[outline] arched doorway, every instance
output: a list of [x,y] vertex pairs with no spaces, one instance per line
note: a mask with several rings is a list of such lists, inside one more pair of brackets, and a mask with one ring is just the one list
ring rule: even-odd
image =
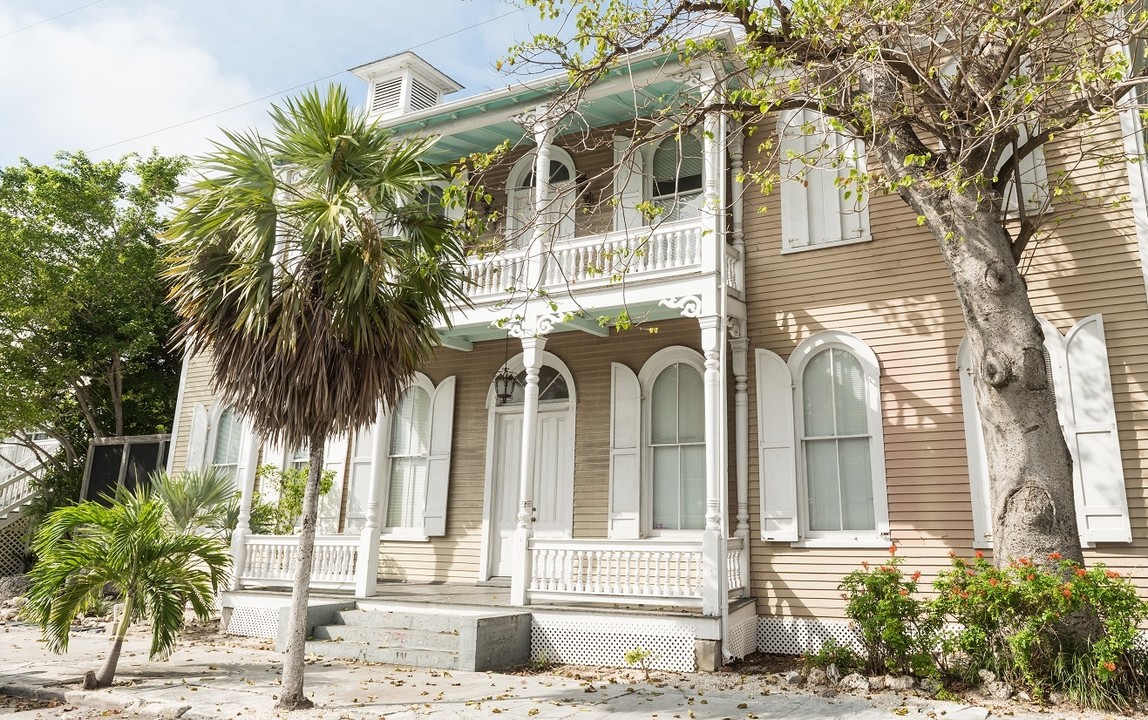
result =
[[[576,400],[573,378],[565,364],[549,353],[544,353],[539,375],[539,407],[537,421],[534,479],[534,537],[554,539],[572,537],[575,404]],[[508,367],[520,380],[511,398],[500,405],[491,388],[488,395],[488,456],[484,515],[486,528],[483,578],[510,577],[513,551],[512,543],[518,515],[525,374],[520,355],[508,361]]]

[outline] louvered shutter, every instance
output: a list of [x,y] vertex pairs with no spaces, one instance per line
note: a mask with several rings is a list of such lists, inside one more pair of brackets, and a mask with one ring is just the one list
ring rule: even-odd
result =
[[991,492],[981,419],[975,397],[974,372],[969,341],[966,337],[958,348],[957,365],[960,383],[972,507],[974,538],[974,547],[989,547],[992,542]]
[[777,354],[765,349],[757,349],[756,355],[758,415],[759,464],[762,540],[796,542],[800,536],[798,521],[796,459],[793,386],[788,366]]
[[[1043,148],[1039,147],[1019,162],[1019,172],[1021,180],[1020,199],[1027,213],[1039,212],[1043,207],[1048,196],[1048,178]],[[1018,195],[1013,177],[1009,177],[1003,192],[1004,210],[1006,215],[1015,217],[1018,212]],[[1019,125],[1017,144],[1018,148],[1028,141],[1029,137],[1027,129],[1024,125]],[[1008,157],[1007,153],[998,164],[998,172]]]
[[241,428],[240,432],[238,453],[236,463],[235,482],[238,489],[254,486],[254,475],[256,471],[260,441],[253,429],[253,424],[249,419],[236,415],[235,421],[239,423]]
[[330,491],[320,497],[319,513],[317,528],[320,533],[331,533],[338,532],[348,449],[348,438],[346,432],[328,437],[324,451],[324,470],[334,472],[334,478]]
[[207,441],[210,430],[209,415],[205,405],[197,403],[193,408],[188,445],[186,465],[187,470],[194,471],[202,469],[205,464]]
[[432,399],[425,510],[423,522],[424,531],[427,536],[442,536],[446,534],[446,517],[447,513],[455,388],[455,377],[451,376],[443,381],[436,389]]
[[616,135],[613,139],[613,155],[615,171],[613,188],[614,198],[617,203],[614,209],[614,230],[634,230],[642,227],[647,223],[636,206],[643,201],[645,181],[640,154],[630,138]]
[[611,539],[632,539],[641,537],[641,390],[637,375],[628,366],[618,363],[611,363],[611,439],[610,456],[608,532]]
[[1069,332],[1065,341],[1065,363],[1069,388],[1058,388],[1058,399],[1063,395],[1068,396],[1064,416],[1066,439],[1073,457],[1077,518],[1082,542],[1131,542],[1131,530],[1103,325],[1101,315],[1093,315],[1081,321]]
[[778,121],[780,137],[781,200],[782,244],[785,250],[801,248],[810,245],[809,196],[805,182],[810,172],[802,159],[807,155],[806,138],[802,132],[803,116],[802,111],[790,111],[779,114]]

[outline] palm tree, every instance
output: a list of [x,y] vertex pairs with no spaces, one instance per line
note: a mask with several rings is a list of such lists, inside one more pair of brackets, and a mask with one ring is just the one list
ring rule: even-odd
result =
[[66,652],[73,618],[97,603],[107,587],[123,598],[124,610],[116,630],[111,651],[99,672],[89,671],[85,677],[85,688],[102,688],[112,684],[124,638],[133,619],[148,618],[152,624],[151,658],[166,658],[174,648],[177,634],[183,623],[185,606],[190,603],[198,619],[210,619],[217,590],[225,586],[231,561],[227,546],[221,540],[178,531],[167,522],[165,504],[143,487],[120,494],[107,505],[91,501],[56,509],[41,523],[32,545],[38,560],[29,574],[30,588],[23,614],[40,626],[50,651]]
[[349,107],[345,91],[333,86],[324,97],[314,90],[271,110],[273,133],[265,138],[254,132],[230,133],[203,161],[204,172],[173,219],[169,235],[171,295],[181,320],[176,334],[190,352],[211,351],[215,386],[264,439],[295,447],[308,442],[310,471],[305,492],[280,708],[310,707],[303,693],[303,649],[306,630],[305,617],[324,444],[331,434],[352,431],[373,421],[380,401],[394,402],[416,367],[431,357],[438,342],[435,325],[445,321],[449,305],[464,301],[464,250],[450,223],[418,200],[431,182],[444,179],[442,171],[421,159],[431,141],[396,142],[388,132]]
[[213,466],[198,470],[181,472],[173,475],[162,472],[152,475],[151,482],[155,493],[166,506],[168,520],[176,530],[184,532],[206,532],[221,536],[228,542],[234,526],[229,524],[229,519],[238,513],[237,493],[232,477]]

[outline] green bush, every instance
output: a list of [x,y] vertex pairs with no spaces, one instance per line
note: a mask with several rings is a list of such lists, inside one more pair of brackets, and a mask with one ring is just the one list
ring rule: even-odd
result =
[[938,576],[934,612],[959,625],[961,629],[945,639],[945,651],[962,659],[953,669],[967,679],[983,668],[991,671],[1004,681],[1026,688],[1038,697],[1059,691],[1080,704],[1107,710],[1125,709],[1145,695],[1145,654],[1136,647],[1140,624],[1148,618],[1148,607],[1129,580],[1099,564],[1087,570],[1055,553],[1049,556],[1050,564],[1038,565],[1028,558],[1020,558],[998,569],[979,553],[970,561],[953,556],[951,568]]
[[896,557],[896,545],[890,547],[890,557],[884,564],[871,569],[867,562],[862,563],[862,568],[849,573],[839,586],[847,602],[846,613],[860,633],[866,669],[871,673],[911,673],[923,676],[935,675],[935,662],[931,652],[935,648],[939,623],[926,602],[916,596],[920,571],[906,577],[901,568],[902,558]]
[[[253,498],[252,515],[250,525],[253,532],[259,534],[292,535],[302,513],[303,498],[309,470],[308,466],[279,469],[272,465],[263,465],[258,468],[256,473],[263,487],[271,486],[277,489],[277,496],[274,501],[266,502],[262,500],[262,494],[257,492]],[[321,496],[332,490],[335,473],[328,470],[321,473],[319,491]]]
[[803,655],[802,664],[806,669],[813,668],[827,669],[831,664],[845,675],[863,668],[864,664],[857,652],[847,645],[842,644],[832,639],[827,639],[817,651]]

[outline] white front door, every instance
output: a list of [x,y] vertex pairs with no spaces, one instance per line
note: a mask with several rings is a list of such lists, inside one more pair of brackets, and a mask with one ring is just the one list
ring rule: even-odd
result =
[[[569,538],[572,534],[573,476],[573,456],[572,437],[568,431],[572,418],[569,409],[542,409],[538,411],[534,482],[534,536],[542,538]],[[493,576],[509,577],[512,573],[513,537],[517,522],[523,414],[519,412],[501,412],[496,415],[496,427],[494,444],[491,555],[489,567]]]

